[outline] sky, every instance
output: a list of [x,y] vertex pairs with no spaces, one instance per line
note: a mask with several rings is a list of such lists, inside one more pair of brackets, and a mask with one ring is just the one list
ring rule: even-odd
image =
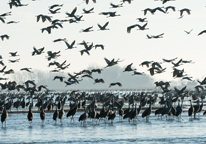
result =
[[[68,1],[62,0],[38,0],[34,1],[30,0],[22,0],[21,4],[28,4],[28,6],[9,8],[8,0],[2,0],[0,3],[1,7],[0,14],[11,11],[11,16],[6,16],[5,21],[20,21],[16,24],[8,24],[0,22],[0,35],[7,34],[10,36],[9,40],[0,41],[0,48],[3,61],[7,67],[6,70],[12,69],[16,72],[12,74],[4,76],[0,73],[0,77],[9,77],[9,80],[15,80],[21,83],[25,80],[34,79],[39,82],[42,78],[37,73],[43,74],[44,79],[51,80],[54,75],[62,75],[67,76],[67,73],[79,72],[84,69],[93,68],[103,68],[106,66],[105,57],[110,60],[114,58],[125,60],[112,68],[106,68],[112,71],[107,70],[101,75],[95,75],[94,78],[100,78],[107,79],[109,75],[122,75],[109,78],[105,84],[100,87],[107,88],[110,82],[120,81],[124,83],[123,88],[139,88],[146,79],[139,80],[131,76],[132,72],[123,73],[122,70],[128,65],[133,63],[132,67],[141,72],[145,72],[149,78],[148,85],[152,87],[152,82],[161,80],[166,81],[174,81],[176,85],[180,80],[172,77],[172,63],[162,63],[162,67],[166,67],[165,73],[155,75],[151,77],[147,67],[138,66],[144,61],[150,61],[163,62],[162,59],[171,59],[177,57],[176,63],[181,58],[184,60],[191,60],[195,62],[194,64],[184,64],[177,69],[184,69],[188,76],[192,76],[194,80],[201,80],[205,78],[206,68],[204,65],[205,49],[205,42],[206,34],[197,36],[199,32],[206,29],[205,23],[206,5],[206,1],[200,0],[197,2],[193,0],[182,0],[170,1],[164,4],[160,1],[148,0],[133,0],[129,5],[126,1],[121,8],[111,8],[109,0],[97,0],[96,4],[90,0],[88,5],[82,0],[72,0]],[[70,12],[77,6],[76,15],[83,15],[83,21],[76,23],[72,23],[66,22],[62,24],[64,28],[52,29],[51,35],[46,32],[42,33],[41,29],[50,25],[48,21],[44,22],[36,20],[36,16],[40,14],[52,16],[52,19],[69,19],[65,13]],[[56,68],[53,66],[48,68],[49,61],[46,59],[47,51],[61,51],[60,56],[55,60],[61,63],[66,60],[66,64],[72,64],[61,73],[52,73],[48,72]],[[103,44],[106,48],[103,50],[94,48],[90,51],[90,55],[85,54],[81,56],[79,51],[85,48],[76,44],[84,41],[95,44]],[[148,25],[149,30],[141,31],[134,27],[128,35],[126,30],[128,26],[135,24],[144,25],[135,19],[147,17]],[[174,6],[176,11],[169,10],[167,14],[162,13],[158,11],[153,15],[149,13],[145,16],[142,10],[148,8],[165,7]],[[66,38],[69,44],[76,39],[75,45],[77,48],[69,50],[65,50],[66,46],[63,41],[55,43],[52,41],[59,38]],[[64,4],[59,13],[55,14],[51,14],[48,7],[54,4]],[[45,47],[45,53],[37,56],[31,56],[34,46],[37,48]],[[56,86],[64,88],[64,84],[52,81],[42,81],[40,82],[52,87]],[[120,16],[107,18],[107,16],[99,15],[100,12],[108,12],[106,11],[117,12]],[[183,18],[179,19],[180,15],[179,9],[187,8],[191,10],[191,14],[183,13]],[[109,30],[99,31],[97,24],[102,25],[109,21],[108,26]],[[146,35],[156,35],[164,33],[163,38],[155,39],[147,39]],[[89,9],[94,7],[94,13],[88,14],[83,14],[82,8]],[[86,33],[80,33],[81,29],[93,26],[93,31]],[[31,74],[19,70],[24,67],[31,68],[35,72]],[[14,52],[18,50],[19,57],[10,57],[9,52]],[[86,86],[82,83],[77,86],[68,86],[68,88],[82,88]],[[14,63],[9,63],[8,60],[12,60],[20,58],[20,62]],[[112,0],[113,5],[122,3],[120,0]],[[91,83],[89,87],[94,88],[93,81],[85,79]],[[193,29],[189,35],[184,32],[184,30],[189,31]],[[119,68],[120,72],[116,71]],[[132,80],[133,85],[130,84]],[[88,82],[85,84],[88,86]],[[186,81],[184,84],[188,84]]]

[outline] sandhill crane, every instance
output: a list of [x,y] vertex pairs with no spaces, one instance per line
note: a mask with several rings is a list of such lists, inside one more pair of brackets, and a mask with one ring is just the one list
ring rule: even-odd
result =
[[132,31],[130,30],[138,26],[138,24],[133,24],[135,25],[128,26],[127,29],[127,33],[130,33]]
[[[86,2],[87,5],[89,2],[89,0],[85,0]],[[94,4],[95,2],[96,4],[96,0],[92,0]]]
[[81,49],[80,54],[83,55],[84,53],[88,53],[86,54],[90,55],[89,51],[86,49],[82,50]]
[[89,27],[85,29],[83,29],[79,32],[90,32],[94,30],[92,30],[93,26]]
[[165,9],[166,13],[169,9],[171,9],[175,12],[176,11],[174,6],[167,6]]
[[30,123],[30,125],[33,119],[33,113],[31,109],[32,109],[32,106],[30,104],[28,114],[27,116],[28,120]]
[[148,122],[150,114],[151,114],[152,107],[151,106],[151,101],[149,101],[149,107],[146,109],[145,110],[142,114],[142,118],[146,117],[146,122]]
[[75,7],[72,11],[71,13],[66,12],[66,15],[69,17],[74,17],[77,10],[77,7]]
[[99,47],[103,50],[104,50],[104,45],[102,44],[97,44],[93,47],[95,47],[95,49]]
[[52,22],[51,17],[52,16],[49,16],[40,14],[38,15],[37,16],[37,21],[38,23],[41,17],[43,23],[44,22],[47,20],[50,22]]
[[120,16],[120,14],[116,14],[116,12],[108,12],[108,16],[109,15],[108,17],[110,17]]
[[33,68],[21,68],[20,71],[24,71],[23,70],[31,73],[33,73],[29,70]]
[[191,33],[193,29],[192,29],[189,31],[184,30],[184,32],[187,32],[185,33],[190,34]]
[[94,84],[99,83],[104,83],[104,81],[101,77],[100,79],[96,79],[94,80]]
[[13,60],[9,60],[10,64],[11,63],[19,62],[20,58],[19,59]]
[[112,7],[110,8],[117,8],[122,7],[123,3],[119,4],[115,5],[117,4],[110,3],[110,4]]
[[53,114],[53,120],[55,120],[55,125],[57,120],[57,119],[59,116],[58,108],[56,106],[56,109],[54,113]]
[[188,15],[192,14],[189,12],[192,10],[185,8],[182,9],[178,11],[180,11],[180,15],[181,17],[184,11],[188,13]]
[[43,126],[45,118],[45,112],[43,108],[42,109],[40,113],[40,117],[42,121],[42,126]]
[[194,113],[194,108],[192,104],[191,100],[188,101],[190,101],[190,105],[191,105],[189,109],[188,110],[188,115],[189,117],[192,116],[193,111]]
[[49,9],[52,9],[56,7],[62,7],[64,5],[62,4],[55,4],[51,6],[49,6]]
[[93,73],[94,72],[98,72],[98,74],[101,74],[102,69],[92,69],[91,72]]
[[94,7],[88,10],[84,9],[83,10],[86,15],[87,14],[92,13],[92,12],[94,9]]
[[164,3],[171,1],[176,1],[174,0],[162,0],[162,4],[166,4]]
[[77,47],[74,47],[75,41],[75,40],[70,44],[66,41],[64,41],[67,47],[66,51],[68,49],[72,49]]
[[7,71],[4,71],[4,75],[6,74],[10,74],[15,72],[13,71],[15,70],[11,69]]
[[134,71],[134,75],[133,73],[132,76],[135,75],[147,75],[143,72],[140,72]]
[[49,9],[50,13],[52,14],[61,13],[58,11],[62,8],[58,8],[55,10]]
[[[19,23],[19,21],[11,21],[7,22],[7,24],[12,24]],[[1,16],[0,18],[1,20]]]
[[63,124],[62,121],[62,119],[65,113],[64,110],[64,105],[62,105],[62,107],[60,111],[59,112],[58,117],[60,120],[61,124]]
[[9,37],[7,34],[2,35],[0,36],[3,42],[4,38],[9,39],[10,35]]
[[145,61],[141,63],[140,66],[142,66],[146,65],[148,67],[150,66],[148,65],[154,61]]
[[198,36],[204,34],[202,33],[206,33],[206,30],[201,31],[198,35]]
[[63,79],[66,77],[60,76],[55,76],[53,80],[59,79],[61,83],[62,81],[63,83]]
[[78,121],[81,122],[79,121],[83,121],[83,125],[84,125],[86,120],[88,117],[87,109],[85,108],[84,107],[85,111],[83,114],[81,114]]
[[148,11],[153,14],[153,9],[149,8],[147,8],[141,11],[144,11],[144,15],[146,15]]
[[147,22],[146,19],[148,18],[138,18],[136,19],[140,22]]
[[141,26],[137,24],[137,25],[140,31],[141,30],[147,30],[149,28],[146,28],[146,27],[148,23],[144,24],[143,26]]
[[5,106],[4,106],[2,115],[1,116],[2,128],[3,126],[3,122],[5,122],[5,128],[6,126],[6,120],[8,116],[8,112],[6,110]]
[[170,59],[171,60],[165,59],[163,57],[163,62],[171,62],[177,59],[177,56],[176,58]]
[[135,71],[137,69],[132,69],[131,67],[133,63],[132,63],[128,65],[123,72],[130,71]]
[[36,55],[34,54],[39,55],[43,53],[44,47],[39,49],[37,49],[34,47],[33,46],[34,51],[32,52],[32,56]]
[[109,23],[110,22],[106,22],[102,27],[99,23],[98,26],[100,29],[101,30],[110,30],[106,28]]
[[114,83],[110,83],[109,88],[113,86],[118,85],[120,87],[122,87],[122,84],[120,82],[116,82]]
[[62,38],[64,39],[61,38],[53,40],[53,42],[59,42],[64,41],[65,43],[66,39],[67,38]]
[[181,66],[180,65],[182,61],[182,59],[180,59],[177,63],[171,62],[174,66],[175,67]]
[[118,58],[115,62],[114,57],[111,61],[106,58],[103,59],[106,61],[107,65],[105,68],[108,67],[118,64],[119,63],[117,62],[122,62],[123,60],[120,61],[119,58]]
[[157,7],[152,10],[152,14],[154,14],[157,10],[161,12],[166,13],[162,8],[165,8],[163,7]]

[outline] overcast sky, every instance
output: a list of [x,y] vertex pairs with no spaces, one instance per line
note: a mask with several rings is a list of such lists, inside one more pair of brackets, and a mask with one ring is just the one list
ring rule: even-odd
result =
[[[205,42],[206,34],[199,35],[197,34],[206,28],[206,0],[200,0],[197,2],[193,0],[182,0],[170,1],[163,5],[161,1],[147,0],[133,0],[131,4],[125,2],[122,7],[114,9],[110,5],[111,1],[107,0],[97,0],[97,4],[90,1],[88,5],[82,0],[72,0],[68,1],[62,0],[38,0],[34,1],[28,0],[21,0],[22,4],[28,4],[28,6],[9,8],[8,0],[2,0],[0,3],[1,7],[0,14],[11,11],[11,16],[5,17],[5,22],[14,21],[20,21],[16,24],[8,24],[0,22],[0,35],[7,34],[10,36],[9,40],[0,41],[1,54],[4,62],[7,66],[6,70],[13,69],[15,72],[10,80],[20,73],[27,77],[22,79],[39,79],[35,73],[29,75],[23,74],[27,72],[20,72],[19,70],[24,67],[32,68],[32,70],[39,70],[46,73],[56,68],[54,67],[48,67],[49,62],[46,58],[46,51],[60,51],[61,56],[56,59],[60,64],[67,59],[67,64],[71,63],[68,69],[63,70],[65,74],[69,73],[78,72],[89,67],[102,68],[106,67],[105,57],[110,60],[114,58],[124,60],[117,65],[123,70],[128,64],[133,63],[133,67],[138,71],[145,72],[149,78],[148,68],[138,65],[144,61],[153,61],[162,62],[162,58],[170,59],[178,57],[177,61],[182,58],[184,60],[193,60],[195,64],[184,64],[177,69],[184,69],[188,76],[192,76],[194,80],[202,80],[205,76],[206,71],[205,62]],[[36,16],[40,14],[52,16],[52,19],[67,19],[65,12],[70,12],[77,6],[77,15],[83,15],[83,21],[76,23],[72,23],[66,22],[62,23],[63,28],[53,29],[50,35],[46,32],[42,33],[41,29],[45,27],[50,26],[50,22],[36,21]],[[163,63],[162,66],[167,68],[165,73],[152,76],[151,80],[179,81],[172,78],[172,63]],[[84,41],[96,44],[103,44],[105,47],[104,51],[99,48],[90,50],[90,55],[85,54],[81,56],[79,51],[85,48],[77,43]],[[149,8],[164,7],[173,5],[176,9],[176,13],[171,10],[166,14],[157,11],[153,16],[150,12],[145,17],[142,10]],[[129,35],[126,30],[128,26],[135,24],[144,25],[135,19],[146,17],[148,22],[148,30],[143,31],[137,30],[139,28],[132,29]],[[52,41],[59,38],[66,38],[70,44],[74,39],[77,49],[65,50],[66,46],[64,42],[59,42],[55,43]],[[51,14],[47,8],[54,4],[63,4],[59,14]],[[31,56],[34,46],[37,48],[45,47],[45,53],[37,56]],[[108,11],[115,11],[121,16],[107,18],[105,15],[99,15],[100,12],[106,12]],[[179,19],[180,15],[179,9],[187,8],[191,10],[191,16],[183,12],[183,18]],[[126,79],[118,79],[118,77],[113,77],[108,81],[120,81],[123,83],[132,78],[130,73]],[[103,25],[109,21],[108,28],[111,30],[99,31],[97,24]],[[164,33],[163,38],[157,39],[147,39],[146,35],[156,35]],[[93,31],[88,33],[80,33],[81,29],[93,26]],[[82,8],[89,9],[94,7],[94,13],[88,14],[83,14]],[[10,57],[9,52],[14,52],[18,50],[19,57]],[[20,62],[14,63],[9,63],[8,59],[17,59],[20,58]],[[111,3],[118,4],[122,3],[118,0],[113,0]],[[184,30],[189,31],[193,29],[189,35],[184,32]],[[105,79],[109,76],[102,74],[101,78]],[[143,81],[137,82],[137,88]],[[3,76],[1,77],[10,77],[9,75]],[[62,75],[60,72],[55,75]],[[105,88],[110,84],[106,83]],[[123,75],[122,70],[119,74]],[[124,87],[130,87],[129,85]]]

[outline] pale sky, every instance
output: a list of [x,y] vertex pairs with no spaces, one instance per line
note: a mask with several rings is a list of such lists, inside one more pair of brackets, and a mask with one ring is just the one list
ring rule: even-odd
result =
[[[149,75],[148,68],[139,66],[142,61],[152,61],[162,62],[162,58],[170,59],[178,57],[177,61],[182,58],[184,60],[193,60],[196,64],[184,64],[177,69],[184,69],[188,76],[192,76],[194,80],[202,80],[205,76],[206,71],[205,62],[205,42],[206,34],[197,36],[199,32],[206,29],[206,0],[201,0],[197,1],[191,0],[182,0],[170,1],[163,5],[161,1],[147,0],[133,0],[131,4],[125,2],[122,7],[114,9],[110,5],[111,1],[107,0],[98,0],[95,4],[90,0],[88,5],[82,0],[38,0],[34,1],[28,0],[21,0],[22,4],[28,4],[28,6],[22,7],[14,7],[10,9],[8,4],[9,0],[0,0],[1,7],[0,14],[11,11],[11,16],[6,17],[5,22],[12,21],[21,21],[18,23],[9,25],[0,21],[0,35],[7,34],[11,37],[0,42],[1,55],[3,56],[3,61],[7,66],[6,70],[13,69],[17,72],[24,67],[40,70],[48,72],[56,67],[47,67],[50,61],[46,61],[47,51],[61,51],[61,56],[56,59],[61,64],[65,59],[67,64],[71,63],[68,69],[64,69],[64,73],[68,73],[78,72],[89,67],[104,68],[106,64],[104,57],[110,59],[125,59],[117,65],[124,68],[129,64],[133,63],[132,67],[137,69],[137,71],[144,72]],[[64,28],[52,29],[51,35],[46,32],[42,33],[40,29],[51,25],[48,21],[43,23],[42,21],[36,22],[36,16],[40,14],[52,16],[52,19],[67,19],[65,12],[70,12],[77,6],[77,15],[83,15],[83,21],[76,23],[72,23],[66,22],[62,24]],[[79,51],[85,48],[77,43],[84,41],[96,44],[103,44],[106,50],[96,49],[92,49],[89,56],[85,53],[82,57]],[[152,76],[154,80],[167,80],[172,81],[172,64],[163,62],[162,66],[167,68],[165,73]],[[161,7],[172,6],[176,7],[176,12],[169,10],[169,14],[165,14],[158,11],[153,15],[149,13],[144,17],[143,9]],[[144,25],[135,18],[147,18],[149,30],[141,31],[136,28],[132,29],[130,34],[126,32],[127,27],[134,24]],[[52,41],[59,38],[66,38],[70,44],[75,39],[76,49],[66,50],[66,46],[64,42],[55,43]],[[48,7],[54,4],[65,4],[61,8],[60,13],[56,14],[49,14]],[[36,56],[30,56],[34,46],[37,48],[45,47],[44,54]],[[106,18],[108,16],[99,15],[100,12],[108,12],[106,11],[116,12],[122,16]],[[178,19],[180,15],[179,9],[187,8],[191,10],[191,15],[184,13],[183,19]],[[108,28],[111,30],[99,31],[97,24],[102,25],[109,21]],[[164,33],[163,38],[157,39],[147,39],[146,35],[156,35]],[[79,30],[92,26],[94,31],[87,33],[80,33]],[[89,9],[94,7],[94,13],[88,14],[83,14],[82,8]],[[20,56],[14,58],[10,57],[9,52],[14,52],[17,51]],[[20,57],[20,62],[14,63],[8,63],[8,59],[16,59]],[[121,4],[120,0],[113,0],[112,3],[117,4]],[[183,30],[189,31],[192,29],[194,30],[188,35]],[[113,80],[118,82],[118,79]],[[34,79],[35,73],[32,77]],[[0,77],[3,77],[1,73]]]

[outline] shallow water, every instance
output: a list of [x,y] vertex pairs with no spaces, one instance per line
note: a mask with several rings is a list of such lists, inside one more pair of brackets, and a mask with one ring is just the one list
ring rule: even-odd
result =
[[6,122],[6,128],[0,128],[0,143],[84,143],[133,143],[131,142],[138,143],[206,143],[206,136],[204,132],[206,125],[206,117],[202,116],[202,112],[200,115],[200,119],[189,119],[186,112],[182,114],[182,120],[175,118],[172,120],[166,120],[165,116],[161,119],[156,116],[152,113],[147,123],[144,117],[144,119],[138,116],[139,122],[138,120],[134,122],[132,120],[130,123],[126,120],[120,121],[118,114],[112,125],[109,121],[106,121],[106,125],[104,120],[91,122],[93,121],[88,118],[85,126],[78,122],[78,119],[81,113],[77,112],[74,118],[75,122],[71,122],[70,118],[63,117],[63,124],[61,125],[59,119],[56,125],[52,118],[54,113],[46,113],[46,118],[43,126],[40,118],[39,113],[34,113],[34,117],[31,125],[27,119],[27,114],[9,114],[8,118]]

